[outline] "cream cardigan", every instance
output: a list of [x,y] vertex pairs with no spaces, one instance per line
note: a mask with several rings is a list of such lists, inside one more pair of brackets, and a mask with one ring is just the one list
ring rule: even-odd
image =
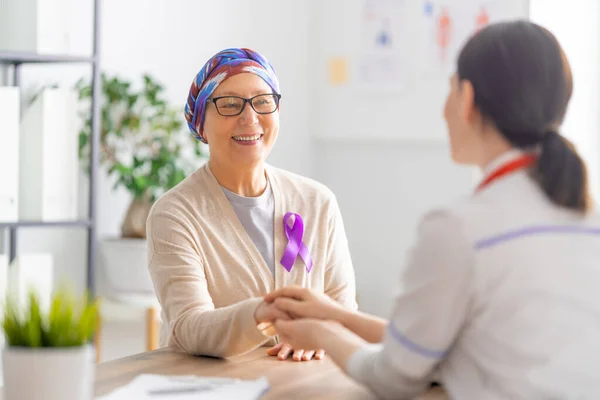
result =
[[[161,346],[176,346],[191,354],[227,357],[242,354],[273,341],[259,330],[254,319],[254,312],[265,294],[275,289],[294,284],[322,291],[346,306],[356,309],[355,277],[341,215],[334,194],[324,186],[311,180],[270,166],[266,166],[267,176],[272,187],[275,204],[274,244],[276,267],[274,276],[238,219],[207,163],[158,200],[153,207],[148,218],[147,227],[149,269],[162,310]],[[304,222],[304,241],[313,259],[312,271],[308,272],[299,255],[290,273],[279,263],[287,244],[282,218],[288,212],[298,213]]]

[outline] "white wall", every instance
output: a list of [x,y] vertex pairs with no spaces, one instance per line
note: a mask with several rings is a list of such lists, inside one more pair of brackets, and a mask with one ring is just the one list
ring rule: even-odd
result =
[[343,214],[357,278],[357,287],[361,309],[382,316],[389,315],[393,293],[397,286],[399,273],[409,247],[414,239],[414,233],[418,220],[425,211],[469,192],[473,181],[471,171],[451,165],[446,144],[387,142],[333,142],[321,141],[316,148],[317,168],[320,172],[318,178],[330,187],[337,195]]

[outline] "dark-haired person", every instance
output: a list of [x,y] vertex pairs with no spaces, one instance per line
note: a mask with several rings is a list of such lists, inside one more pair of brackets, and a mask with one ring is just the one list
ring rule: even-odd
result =
[[454,162],[480,166],[485,176],[471,197],[426,214],[418,230],[418,239],[401,274],[400,284],[390,321],[343,309],[322,294],[297,287],[282,288],[264,298],[295,319],[274,322],[281,339],[299,348],[322,348],[353,378],[383,398],[410,398],[425,389],[437,372],[451,399],[600,399],[600,217],[593,209],[588,192],[586,170],[581,158],[559,131],[572,90],[572,78],[569,64],[555,37],[545,29],[530,22],[518,21],[493,24],[471,38],[461,51],[444,110]]

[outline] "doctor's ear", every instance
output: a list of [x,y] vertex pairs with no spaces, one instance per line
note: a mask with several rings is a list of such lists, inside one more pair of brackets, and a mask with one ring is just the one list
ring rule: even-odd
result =
[[479,113],[475,104],[474,94],[474,90],[473,86],[471,82],[465,79],[464,79],[459,82],[460,100],[460,111],[462,119],[466,122],[470,124],[475,124]]

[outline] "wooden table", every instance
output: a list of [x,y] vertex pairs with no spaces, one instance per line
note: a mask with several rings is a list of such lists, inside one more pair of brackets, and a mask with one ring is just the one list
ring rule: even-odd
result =
[[[224,360],[205,357],[195,357],[170,349],[161,349],[99,364],[96,371],[96,396],[102,395],[128,383],[141,374],[189,375],[232,377],[246,379],[255,379],[265,375],[270,383],[271,389],[262,399],[375,399],[375,396],[349,378],[329,359],[304,362],[295,362],[291,360],[281,361],[266,354],[267,348],[263,347],[245,355]],[[418,399],[423,400],[441,400],[447,398],[440,389],[433,389]]]

